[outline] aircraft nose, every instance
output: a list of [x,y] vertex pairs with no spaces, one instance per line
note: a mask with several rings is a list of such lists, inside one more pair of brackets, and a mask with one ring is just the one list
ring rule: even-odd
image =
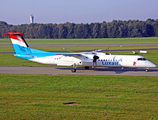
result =
[[151,62],[150,61],[150,65],[149,63],[150,67],[156,67],[156,65]]

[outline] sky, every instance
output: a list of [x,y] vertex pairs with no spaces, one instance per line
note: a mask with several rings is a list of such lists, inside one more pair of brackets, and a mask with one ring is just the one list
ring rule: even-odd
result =
[[0,0],[0,21],[4,21],[8,23],[13,25],[30,24],[30,15],[32,14],[34,17],[34,22],[37,23],[41,23],[45,24],[50,23],[57,23],[57,24],[69,22],[72,23],[94,23],[98,22],[100,23],[104,21],[106,22],[110,22],[113,20],[127,20],[125,21],[132,20],[141,20],[145,21],[149,18],[154,19],[158,19],[158,0]]

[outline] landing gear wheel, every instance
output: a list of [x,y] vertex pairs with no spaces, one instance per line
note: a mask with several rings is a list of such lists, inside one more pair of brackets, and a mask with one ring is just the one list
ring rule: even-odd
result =
[[144,70],[147,72],[150,70],[148,69]]
[[85,69],[89,69],[89,66],[85,66]]
[[77,70],[73,68],[72,70],[71,68],[71,72],[75,73],[76,71]]

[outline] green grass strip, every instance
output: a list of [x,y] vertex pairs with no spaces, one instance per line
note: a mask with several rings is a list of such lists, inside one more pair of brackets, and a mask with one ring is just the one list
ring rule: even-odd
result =
[[[110,44],[125,43],[158,43],[158,37],[143,37],[139,38],[104,38],[88,39],[26,39],[26,40],[28,44]],[[10,39],[0,39],[0,44],[11,44]]]
[[60,75],[56,76],[42,75],[0,75],[0,119],[53,119],[58,120],[62,119],[67,120],[73,119],[78,120],[84,119],[88,120],[105,119],[127,119],[131,120],[138,119],[158,119],[157,113],[158,113],[158,77],[137,77],[125,76],[127,77],[119,76],[86,76]]

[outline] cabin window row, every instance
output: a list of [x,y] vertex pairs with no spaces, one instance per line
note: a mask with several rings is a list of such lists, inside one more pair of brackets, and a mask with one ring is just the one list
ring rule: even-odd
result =
[[[107,60],[103,59],[98,59],[98,61],[112,61],[114,60],[109,60],[105,59]],[[115,61],[117,61],[116,59]]]

